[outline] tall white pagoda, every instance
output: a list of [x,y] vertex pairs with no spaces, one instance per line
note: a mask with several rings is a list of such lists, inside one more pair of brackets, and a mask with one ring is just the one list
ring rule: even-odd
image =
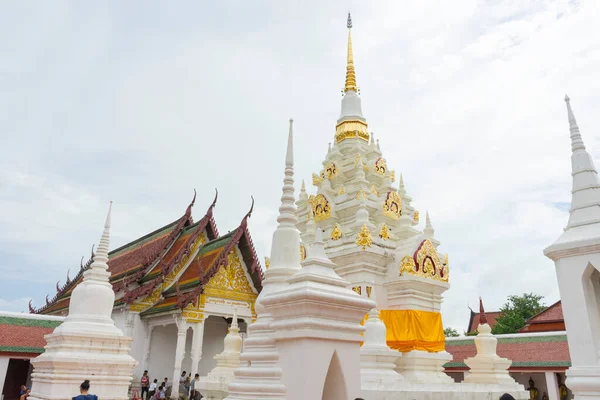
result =
[[397,175],[383,155],[379,143],[368,130],[367,120],[363,114],[356,79],[351,37],[352,19],[348,14],[348,40],[346,76],[340,116],[337,121],[333,144],[330,145],[320,171],[312,175],[312,183],[316,188],[316,193],[310,195],[303,184],[297,203],[298,228],[302,234],[301,254],[305,255],[305,244],[312,242],[317,229],[324,231],[326,254],[336,265],[335,270],[340,277],[350,282],[354,291],[375,301],[388,331],[388,346],[403,353],[397,362],[397,371],[409,381],[427,383],[449,383],[453,381],[443,372],[443,365],[452,358],[444,349],[444,337],[440,310],[443,293],[449,288],[448,277],[449,272],[448,257],[437,252],[438,244],[428,214],[423,232],[416,228],[419,223],[419,213],[412,205],[401,175]]

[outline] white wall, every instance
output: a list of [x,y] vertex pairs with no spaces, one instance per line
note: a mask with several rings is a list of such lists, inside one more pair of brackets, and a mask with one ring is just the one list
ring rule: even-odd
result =
[[3,394],[1,393],[3,389],[7,371],[9,362],[11,357],[0,355],[0,394]]
[[166,376],[171,382],[173,375],[173,370],[175,359],[175,355],[177,336],[177,328],[175,324],[171,324],[164,326],[156,326],[152,333],[150,348],[150,354],[148,362],[148,369],[151,381],[156,378],[160,383]]
[[227,332],[228,326],[227,322],[221,317],[213,316],[209,316],[205,321],[202,357],[199,366],[198,372],[200,376],[206,376],[216,365],[216,361],[214,360],[214,356],[222,352],[224,348],[224,338]]

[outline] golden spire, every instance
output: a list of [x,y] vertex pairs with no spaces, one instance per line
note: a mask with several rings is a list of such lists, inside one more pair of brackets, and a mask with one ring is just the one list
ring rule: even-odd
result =
[[347,25],[348,29],[348,36],[347,59],[346,76],[344,92],[351,90],[357,92],[357,88],[355,72],[353,57],[352,44],[351,32],[352,24],[351,14],[348,13]]

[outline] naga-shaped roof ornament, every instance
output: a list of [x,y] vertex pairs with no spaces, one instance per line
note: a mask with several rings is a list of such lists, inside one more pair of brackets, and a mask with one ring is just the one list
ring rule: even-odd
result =
[[250,218],[253,211],[254,205],[254,200],[253,196],[251,196],[252,204],[251,202],[251,207],[247,214],[244,217],[241,223],[241,227],[244,228],[247,226],[247,219]]
[[197,193],[195,187],[194,190],[194,194],[193,198],[191,202],[186,210],[185,214],[188,218],[191,217],[191,212],[196,200],[196,197]]
[[32,299],[30,299],[28,304],[29,310],[30,313],[33,314],[37,313],[37,312],[33,306],[32,305]]

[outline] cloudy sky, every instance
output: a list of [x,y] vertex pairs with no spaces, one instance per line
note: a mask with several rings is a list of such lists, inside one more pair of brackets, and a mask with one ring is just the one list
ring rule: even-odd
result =
[[69,268],[75,273],[81,258],[99,238],[109,199],[114,201],[113,248],[180,217],[196,189],[200,192],[194,214],[199,219],[212,200],[215,186],[221,191],[215,217],[221,233],[235,228],[250,206],[250,194],[257,199],[250,227],[260,257],[268,255],[280,195],[288,117],[295,117],[296,181],[318,171],[334,133],[345,69],[346,12],[353,11],[355,61],[365,117],[379,139],[389,166],[404,174],[406,186],[416,208],[429,211],[443,252],[450,252],[452,286],[444,298],[444,323],[463,331],[480,294],[490,310],[501,306],[508,295],[532,292],[544,295],[548,304],[559,299],[553,264],[541,252],[556,239],[567,222],[570,197],[570,151],[564,94],[568,92],[588,149],[600,158],[599,122],[593,111],[600,104],[600,40],[595,23],[600,19],[599,1],[377,1],[286,1],[162,2],[154,1],[106,2],[3,2],[0,9],[0,272],[2,279],[0,310],[25,311],[30,297],[38,307]]

